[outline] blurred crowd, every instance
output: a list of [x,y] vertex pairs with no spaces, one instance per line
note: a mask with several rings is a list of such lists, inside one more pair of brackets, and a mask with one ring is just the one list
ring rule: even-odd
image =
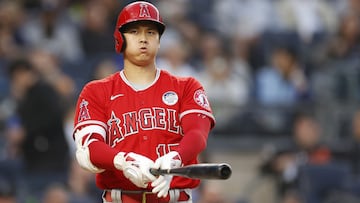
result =
[[[356,180],[360,170],[359,117],[358,109],[360,98],[360,0],[161,0],[151,2],[158,6],[167,27],[162,39],[157,66],[178,75],[196,77],[203,84],[213,108],[218,123],[213,132],[217,136],[251,136],[263,137],[276,136],[288,136],[294,142],[283,149],[272,146],[271,156],[267,157],[260,169],[265,174],[270,174],[278,180],[279,196],[284,203],[319,203],[325,201],[313,193],[306,201],[299,198],[310,187],[305,187],[313,178],[301,178],[300,168],[308,163],[323,166],[335,160],[351,167],[351,179]],[[71,135],[74,103],[83,85],[90,80],[99,79],[122,69],[122,55],[115,55],[113,33],[118,13],[131,0],[0,0],[0,202],[84,203],[99,202],[101,192],[96,189],[92,175],[80,169],[74,160],[74,146]],[[218,203],[227,201],[216,198],[204,199],[210,191],[205,186],[197,190],[198,195],[194,195],[196,202]],[[360,195],[360,184],[351,183],[354,194]],[[296,134],[306,134],[305,141],[298,141]],[[301,113],[305,109],[312,112],[310,118]]]

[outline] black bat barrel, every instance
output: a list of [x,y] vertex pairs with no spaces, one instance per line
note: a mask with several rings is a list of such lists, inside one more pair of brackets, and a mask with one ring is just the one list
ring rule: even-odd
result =
[[173,175],[182,176],[195,179],[228,179],[231,175],[232,171],[230,165],[225,163],[220,164],[218,163],[203,163],[201,164],[197,164],[189,165],[182,167],[170,169],[166,170],[167,169],[151,169],[151,173],[155,175],[171,174]]

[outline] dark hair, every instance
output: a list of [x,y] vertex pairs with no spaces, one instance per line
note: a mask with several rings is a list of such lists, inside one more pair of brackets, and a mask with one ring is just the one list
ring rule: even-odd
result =
[[8,66],[7,72],[10,79],[12,79],[17,71],[25,70],[26,71],[31,71],[33,70],[33,66],[32,65],[27,59],[21,58],[22,59],[17,59],[10,62]]
[[295,60],[297,60],[299,55],[297,47],[295,45],[288,43],[280,43],[276,45],[273,48],[273,52],[278,51],[283,51],[285,52]]

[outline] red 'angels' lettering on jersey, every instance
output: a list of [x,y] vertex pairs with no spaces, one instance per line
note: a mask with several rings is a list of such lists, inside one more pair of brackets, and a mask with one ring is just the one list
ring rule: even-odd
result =
[[137,133],[139,132],[138,124],[137,119],[136,112],[128,112],[123,114],[123,118],[125,131],[125,136]]
[[176,120],[175,115],[176,117],[176,111],[173,109],[168,109],[168,118],[169,126],[168,130],[171,132],[175,133],[179,133],[179,129],[180,129],[178,125],[176,124]]
[[78,122],[84,121],[85,120],[90,119],[90,115],[87,107],[88,105],[88,101],[87,101],[83,99],[80,104],[79,107]]
[[140,120],[141,123],[140,124],[144,130],[151,129],[153,125],[153,122],[151,110],[147,108],[148,109],[143,109],[139,110],[139,117],[144,119]]
[[165,117],[165,113],[163,108],[157,108],[155,107],[153,108],[154,112],[154,122],[155,120],[154,124],[155,124],[154,128],[157,129],[165,129],[166,125]]
[[148,18],[152,17],[150,15],[150,13],[146,4],[140,4],[140,10],[139,17],[143,17]]
[[[108,130],[110,136],[114,142],[119,142],[124,139],[124,137],[121,132],[120,122],[121,122],[119,118],[117,118],[114,112],[112,112],[111,117],[108,121],[107,123],[109,127]],[[107,141],[110,142],[110,140]]]
[[159,107],[155,107],[151,108],[143,108],[136,111],[127,112],[122,114],[122,116],[117,116],[113,111],[110,118],[107,122],[109,129],[109,134],[108,142],[111,146],[115,146],[119,142],[120,142],[128,136],[139,133],[140,130],[144,130],[143,131],[156,129],[161,130],[166,130],[173,133],[181,134],[180,127],[176,118],[176,110],[172,109],[168,109]]

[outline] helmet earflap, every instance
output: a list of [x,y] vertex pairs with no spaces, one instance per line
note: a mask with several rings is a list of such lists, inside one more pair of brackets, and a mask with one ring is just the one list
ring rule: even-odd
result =
[[116,53],[120,53],[123,52],[126,46],[126,41],[124,35],[119,31],[118,31],[114,33],[115,43],[115,49]]
[[152,4],[148,2],[144,1],[137,1],[130,4],[123,8],[118,17],[114,33],[115,43],[115,49],[118,54],[124,51],[126,46],[126,41],[124,36],[121,30],[126,25],[133,22],[140,21],[151,21],[157,25],[160,36],[162,35],[165,29],[165,25],[162,21],[160,14],[157,8]]

